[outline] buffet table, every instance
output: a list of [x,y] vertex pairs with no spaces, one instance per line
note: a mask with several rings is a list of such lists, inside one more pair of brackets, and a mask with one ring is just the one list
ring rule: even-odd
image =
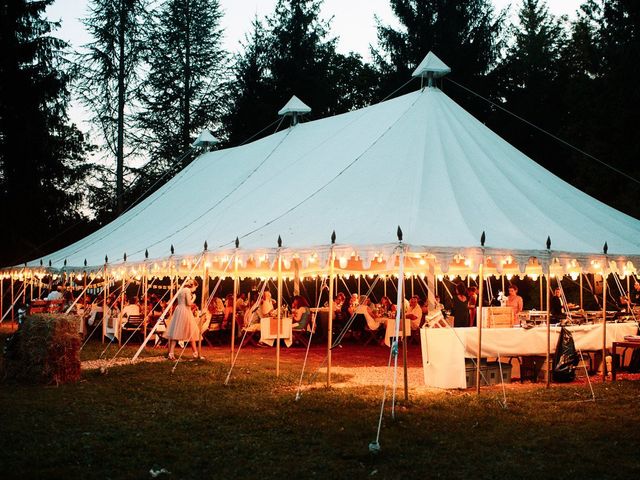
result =
[[[443,388],[466,388],[465,358],[476,358],[478,351],[478,328],[445,328],[431,329],[422,327],[421,332],[421,343],[425,384],[432,387]],[[546,355],[547,345],[547,327],[543,326],[526,329],[520,327],[483,329],[481,357],[503,357],[537,355]],[[572,333],[576,348],[580,350],[602,350],[602,324],[565,327]],[[626,335],[634,335],[638,328],[635,322],[627,323],[606,323],[606,348],[611,348],[613,342],[622,341]],[[561,327],[551,327],[551,353],[554,353]]]

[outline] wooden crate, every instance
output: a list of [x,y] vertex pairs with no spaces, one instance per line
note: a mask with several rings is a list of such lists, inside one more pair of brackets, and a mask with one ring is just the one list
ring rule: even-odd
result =
[[508,328],[512,327],[514,323],[513,318],[513,309],[510,307],[482,307],[482,322],[483,328]]

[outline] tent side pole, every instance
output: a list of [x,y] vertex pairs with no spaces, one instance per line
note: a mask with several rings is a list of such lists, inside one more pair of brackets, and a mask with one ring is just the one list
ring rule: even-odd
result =
[[107,265],[106,262],[104,266],[103,285],[103,308],[102,331],[102,345],[105,341],[106,331],[107,317],[106,319],[108,308],[107,302],[108,292],[108,272]]
[[11,276],[11,306],[12,304],[11,311],[11,321],[15,323],[15,318],[14,314],[15,308],[14,310],[15,300],[14,279],[13,273]]
[[1,273],[0,276],[0,318],[4,318],[4,307],[3,303],[4,291],[4,277]]
[[482,260],[479,266],[478,275],[479,287],[478,304],[476,307],[477,315],[478,346],[476,371],[476,393],[480,395],[481,377],[481,369],[482,347],[482,303],[484,282],[483,281],[484,253],[483,251]]
[[602,275],[603,281],[603,298],[602,321],[602,326],[603,330],[602,335],[602,381],[605,382],[607,373],[606,358],[606,322],[607,284],[607,280],[606,261],[605,264],[605,268]]
[[146,260],[145,258],[145,263],[143,267],[142,283],[143,293],[143,332],[145,339],[147,335],[148,315],[148,278]]
[[544,311],[544,296],[543,291],[544,293],[543,287],[544,273],[540,275],[539,280],[539,294],[540,298],[539,303],[540,307],[540,311]]
[[[30,282],[29,280],[30,286],[30,302],[32,302],[34,297],[33,298],[34,290],[34,276],[33,271],[31,271],[29,272],[29,276]],[[627,286],[627,291],[628,289],[628,284]]]
[[580,299],[580,309],[583,310],[583,275],[585,275],[581,272],[579,277],[579,281]]
[[204,314],[206,319],[207,300],[209,295],[209,278],[207,262],[204,260],[203,265],[201,299],[200,317],[199,318],[198,324],[200,332],[199,331],[198,350],[198,356],[202,358],[202,339],[203,335],[202,328],[202,321]]
[[[230,360],[232,366],[233,364],[233,358],[235,346],[236,319],[236,310],[238,290],[238,268],[237,251],[237,247],[234,256],[234,263],[233,286],[233,306],[231,324],[231,332],[230,355]],[[247,308],[250,309],[252,305],[247,305]]]
[[276,355],[276,377],[279,377],[280,371],[280,349],[281,331],[283,318],[282,317],[282,289],[283,285],[282,278],[282,260],[280,250],[278,253],[278,263],[277,268],[278,266],[277,274],[278,272],[277,285],[278,292],[277,295],[277,314]]
[[329,258],[330,265],[329,266],[329,306],[327,330],[327,371],[326,386],[330,387],[331,385],[332,343],[333,342],[332,327],[334,311],[334,282],[335,274],[334,270],[335,256],[332,246]]
[[[408,379],[407,356],[406,323],[406,310],[404,307],[404,300],[403,305],[401,319],[401,323],[403,343],[403,363],[404,385],[404,397],[405,401],[409,401],[408,386]],[[400,267],[399,276],[404,276],[402,271],[402,267]],[[412,293],[413,297],[413,276],[411,281]]]
[[125,272],[121,280],[120,308],[119,309],[118,322],[116,332],[118,335],[118,345],[121,346],[122,340],[122,323],[124,306],[125,296],[125,292],[127,284],[126,267],[125,268]]
[[550,388],[551,373],[551,369],[549,368],[550,362],[551,336],[551,332],[550,328],[551,322],[550,308],[551,288],[550,280],[551,276],[551,272],[550,267],[551,263],[550,261],[547,269],[546,300],[547,329],[546,333],[547,337],[546,352],[545,369],[547,370],[546,381],[546,388]]

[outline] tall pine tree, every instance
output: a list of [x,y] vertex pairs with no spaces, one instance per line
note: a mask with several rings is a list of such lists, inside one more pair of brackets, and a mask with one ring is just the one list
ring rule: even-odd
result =
[[[136,122],[141,132],[142,148],[149,153],[150,162],[146,174],[152,177],[165,173],[172,163],[190,148],[192,142],[201,130],[207,128],[217,133],[226,104],[227,80],[227,56],[221,47],[222,31],[220,27],[221,12],[218,0],[167,0],[161,7],[150,32],[149,43],[153,42],[154,48],[149,51],[149,72],[143,91],[142,108]],[[183,166],[191,158],[185,158],[179,167]]]
[[[504,59],[494,73],[497,86],[497,97],[501,99],[506,108],[532,123],[557,134],[566,120],[565,104],[563,100],[565,81],[562,65],[562,50],[567,40],[567,33],[562,20],[550,15],[544,0],[522,0],[518,14],[518,21],[510,30],[511,41]],[[513,117],[499,110],[492,120],[492,126],[508,141],[547,168],[563,176],[568,173],[563,158],[568,152],[557,141],[522,122],[514,121]]]
[[[498,57],[504,13],[495,16],[492,4],[489,0],[390,0],[392,10],[403,28],[399,29],[383,24],[378,19],[378,49],[373,49],[374,62],[380,73],[379,98],[386,97],[411,79],[411,73],[428,52],[432,51],[452,69],[451,78],[468,87],[485,94],[490,91],[491,83],[487,76],[495,65]],[[449,90],[456,97],[460,96],[460,90]],[[475,110],[480,109],[477,104]]]
[[373,94],[376,77],[372,68],[364,64],[360,56],[352,53],[345,55],[336,52],[337,38],[329,38],[329,22],[320,19],[321,0],[279,0],[273,14],[267,18],[267,25],[265,29],[257,19],[254,23],[253,31],[246,44],[244,53],[237,57],[235,65],[233,99],[234,109],[228,119],[229,139],[236,142],[245,140],[277,119],[277,112],[294,94],[312,108],[311,118],[317,118],[344,112],[370,103]]
[[277,105],[273,104],[273,88],[269,70],[268,54],[269,48],[269,40],[268,35],[261,21],[256,17],[252,23],[252,30],[250,34],[246,35],[242,53],[235,56],[233,71],[233,80],[230,84],[230,95],[231,103],[225,116],[224,123],[227,133],[227,141],[232,147],[241,144],[255,135],[260,134],[275,117],[274,113],[277,109]]
[[59,25],[44,18],[45,9],[54,1],[1,0],[0,5],[0,113],[0,193],[1,217],[5,228],[3,232],[3,247],[0,251],[0,265],[35,258],[71,239],[56,235],[63,229],[81,218],[82,184],[86,168],[83,162],[86,144],[80,131],[69,122],[67,115],[70,75],[63,58],[67,44],[52,36],[52,31]]
[[578,153],[571,154],[571,168],[576,172],[576,185],[587,192],[640,219],[640,206],[636,200],[640,194],[640,165],[637,160],[640,155],[640,145],[633,141],[640,119],[640,94],[636,85],[640,72],[640,3],[626,0],[588,0],[582,5],[577,19],[573,24],[571,37],[563,58],[563,64],[568,71],[567,87],[565,91],[568,113],[568,120],[562,135],[586,152],[631,176],[633,180],[617,173]]
[[84,104],[91,111],[93,123],[100,133],[100,143],[106,149],[107,153],[115,157],[115,178],[116,182],[115,201],[112,207],[115,213],[121,213],[124,207],[124,172],[125,156],[130,150],[131,142],[124,136],[133,126],[131,119],[136,107],[140,84],[140,67],[145,51],[145,19],[147,12],[148,0],[91,0],[89,16],[83,21],[93,41],[84,46],[84,51],[80,54],[77,62],[79,73],[78,91]]

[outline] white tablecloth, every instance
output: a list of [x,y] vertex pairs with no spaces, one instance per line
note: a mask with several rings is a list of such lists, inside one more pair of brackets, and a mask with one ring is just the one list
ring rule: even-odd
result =
[[[384,322],[386,323],[385,339],[384,341],[387,346],[390,346],[390,339],[395,337],[395,318],[386,318]],[[411,319],[405,319],[405,335],[410,337],[411,333]],[[398,333],[398,337],[402,337],[402,328],[400,328]]]
[[[260,318],[260,330],[261,336],[260,341],[268,345],[273,346],[278,337],[277,326],[278,322],[277,318],[268,318]],[[291,317],[281,318],[281,324],[280,339],[284,340],[287,347],[291,346],[293,342],[292,335],[292,321]]]
[[[438,388],[466,388],[465,358],[476,358],[478,350],[478,329],[474,328],[459,328],[421,329],[421,340],[425,385]],[[547,330],[545,326],[528,329],[520,328],[488,328],[482,330],[482,357],[503,357],[529,355],[546,355],[547,345]],[[602,324],[566,327],[572,334],[576,348],[580,350],[602,350]],[[613,341],[622,341],[625,335],[631,335],[637,332],[637,324],[631,323],[606,323],[606,345],[609,349]],[[550,352],[554,353],[561,327],[551,327],[551,339]]]

